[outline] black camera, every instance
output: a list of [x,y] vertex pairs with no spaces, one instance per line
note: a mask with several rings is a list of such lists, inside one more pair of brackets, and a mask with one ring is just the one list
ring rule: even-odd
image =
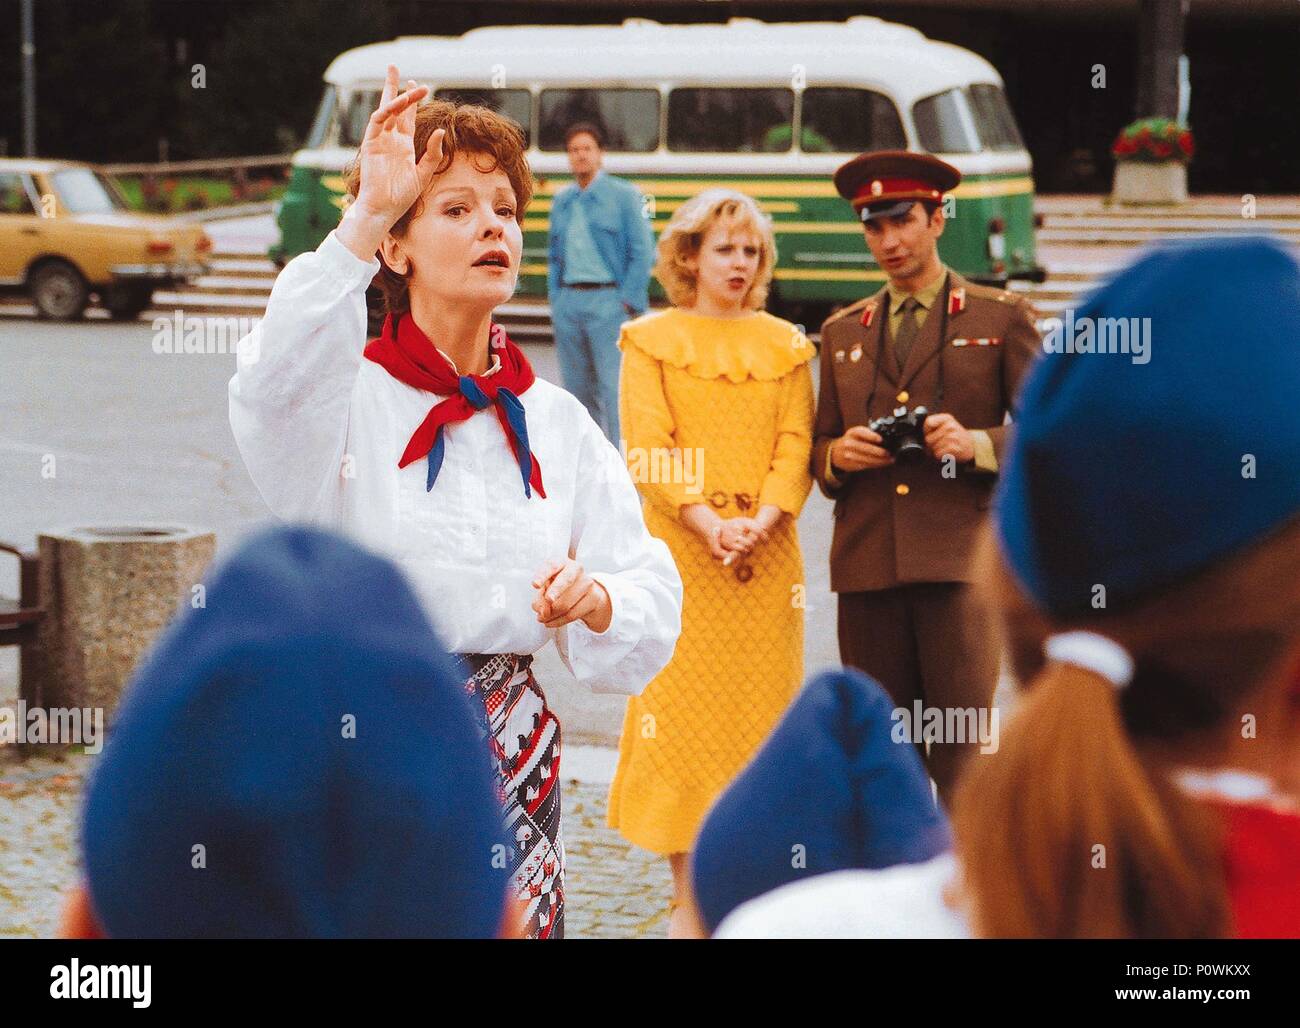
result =
[[910,410],[905,406],[900,406],[893,411],[892,415],[870,420],[866,428],[881,435],[881,445],[899,463],[913,463],[925,455],[924,434],[924,424],[929,412],[924,406],[918,406]]

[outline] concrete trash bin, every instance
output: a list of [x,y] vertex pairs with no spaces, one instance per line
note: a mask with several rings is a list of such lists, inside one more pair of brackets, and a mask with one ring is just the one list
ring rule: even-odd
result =
[[40,596],[47,613],[40,626],[31,678],[22,689],[29,703],[49,708],[101,707],[108,722],[137,662],[183,603],[192,603],[192,591],[213,559],[216,543],[214,532],[173,524],[138,524],[118,526],[86,526],[39,534]]

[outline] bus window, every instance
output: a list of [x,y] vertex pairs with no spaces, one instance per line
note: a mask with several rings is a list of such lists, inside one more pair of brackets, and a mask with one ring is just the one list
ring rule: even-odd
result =
[[337,99],[337,88],[332,84],[328,84],[310,128],[305,145],[308,148],[318,148],[324,144],[328,129],[334,116]]
[[381,90],[362,90],[352,94],[345,113],[340,120],[339,131],[339,145],[343,147],[358,147],[362,141],[367,123],[378,106],[381,94]]
[[805,152],[857,153],[875,150],[907,149],[906,139],[900,118],[893,102],[881,93],[859,88],[809,87],[802,93],[801,146]]
[[685,152],[771,153],[789,151],[791,144],[794,94],[792,90],[777,88],[679,88],[671,91],[668,103],[668,145],[671,150]]
[[978,140],[973,138],[962,115],[962,94],[955,88],[923,99],[913,105],[913,118],[921,147],[932,153],[977,153],[980,148]]
[[985,149],[997,151],[1017,151],[1025,148],[1014,117],[1002,89],[993,84],[979,83],[967,87],[966,94],[980,137]]
[[531,140],[531,93],[526,89],[487,89],[468,87],[437,89],[434,95],[437,99],[452,100],[458,103],[480,105],[502,114],[514,121],[523,131],[526,147]]
[[574,123],[587,121],[594,124],[603,131],[605,149],[612,151],[637,152],[653,152],[659,145],[659,92],[653,89],[616,89],[544,89],[540,96],[538,131],[540,149],[547,151],[562,151],[565,147],[564,133]]

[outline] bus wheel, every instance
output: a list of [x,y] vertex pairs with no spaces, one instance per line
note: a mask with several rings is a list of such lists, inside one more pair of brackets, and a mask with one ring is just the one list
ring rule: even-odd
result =
[[39,317],[54,320],[79,320],[82,316],[89,301],[89,293],[86,283],[77,269],[64,261],[52,260],[39,265],[28,277],[28,291]]

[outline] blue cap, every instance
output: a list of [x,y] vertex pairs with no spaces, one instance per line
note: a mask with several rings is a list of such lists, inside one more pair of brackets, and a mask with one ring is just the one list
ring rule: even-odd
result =
[[[1003,554],[1019,582],[1047,615],[1063,618],[1093,613],[1101,596],[1107,610],[1121,609],[1196,572],[1281,526],[1300,511],[1300,268],[1283,245],[1264,236],[1170,242],[1145,252],[1085,299],[1061,331],[1044,338],[1054,348],[1035,364],[1020,395],[1013,438],[996,495],[997,533]],[[1096,347],[1104,326],[1115,350],[1117,321],[1104,325],[1099,319],[1139,319],[1124,325],[1145,335],[1146,352],[1063,352],[1069,342]]]
[[133,679],[87,789],[82,845],[92,907],[109,937],[493,937],[502,923],[507,872],[493,868],[493,846],[504,842],[485,737],[453,665],[397,567],[336,536],[306,528],[278,528],[252,538],[210,577],[203,608],[187,609],[163,634]]
[[810,680],[754,759],[718,799],[701,827],[692,861],[694,892],[700,915],[711,933],[734,908],[777,887],[823,873],[854,868],[874,869],[927,860],[951,847],[951,836],[945,815],[936,807],[928,777],[912,742],[892,741],[894,703],[875,681],[855,669],[826,670]]

